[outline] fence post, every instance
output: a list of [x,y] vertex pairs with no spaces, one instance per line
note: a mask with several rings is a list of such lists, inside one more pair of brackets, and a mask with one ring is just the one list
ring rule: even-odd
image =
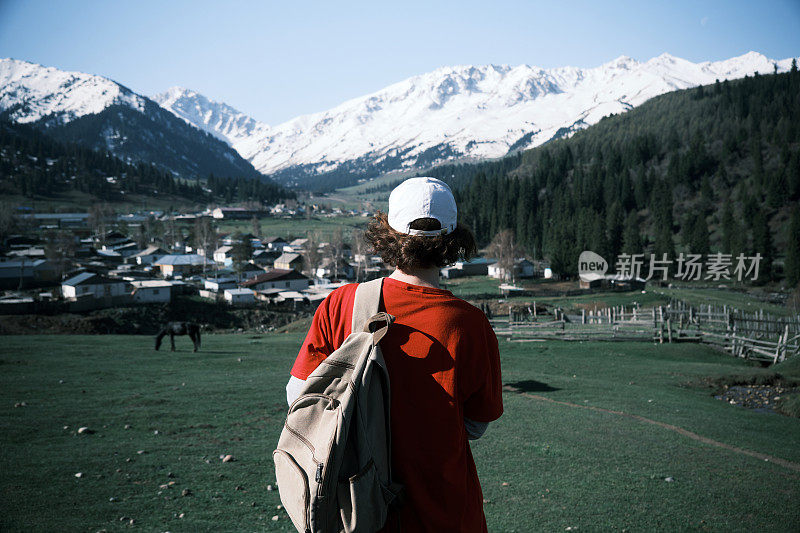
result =
[[776,351],[776,358],[775,362],[782,362],[785,358],[785,353],[787,349],[788,340],[789,336],[789,326],[788,323],[785,327],[783,334],[779,340],[778,347]]

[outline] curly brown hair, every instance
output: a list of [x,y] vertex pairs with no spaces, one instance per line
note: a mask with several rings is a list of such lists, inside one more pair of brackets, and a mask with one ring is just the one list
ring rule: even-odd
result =
[[[389,225],[387,214],[378,211],[370,222],[363,237],[376,254],[380,255],[385,263],[400,269],[442,267],[454,263],[460,259],[467,260],[476,255],[477,249],[474,237],[469,229],[460,224],[449,234],[434,236],[418,236],[406,234],[396,231]],[[441,229],[440,221],[432,218],[420,218],[411,223],[411,228],[428,231]]]

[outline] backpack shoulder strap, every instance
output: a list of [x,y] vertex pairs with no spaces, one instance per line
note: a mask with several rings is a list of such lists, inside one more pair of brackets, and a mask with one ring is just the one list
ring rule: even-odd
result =
[[360,283],[357,288],[355,294],[351,329],[351,333],[363,331],[365,326],[370,318],[379,312],[383,280],[383,278],[379,278],[368,282]]

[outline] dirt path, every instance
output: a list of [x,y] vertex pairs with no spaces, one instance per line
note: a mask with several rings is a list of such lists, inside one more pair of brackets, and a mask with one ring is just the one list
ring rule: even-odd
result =
[[633,419],[664,428],[703,443],[762,460],[766,462],[770,462],[796,472],[800,472],[800,464],[762,453],[744,449],[711,439],[671,424],[657,421],[642,416],[604,408],[582,405],[569,402],[555,400],[544,396],[523,392],[516,388],[505,385],[504,390],[517,393],[529,398],[556,404],[572,407],[613,414]]

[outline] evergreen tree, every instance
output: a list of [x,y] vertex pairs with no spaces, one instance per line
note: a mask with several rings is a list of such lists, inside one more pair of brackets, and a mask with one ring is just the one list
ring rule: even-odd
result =
[[772,265],[775,253],[767,218],[763,210],[759,208],[752,222],[753,244],[752,254],[760,253],[762,258],[759,270],[759,281],[765,282],[772,280]]
[[636,214],[632,212],[628,214],[625,222],[625,226],[623,234],[623,239],[622,252],[628,254],[640,254],[644,252],[644,244],[643,244],[639,227]]
[[697,213],[694,217],[691,227],[688,245],[689,252],[703,255],[704,257],[710,252],[709,231],[705,216],[701,213]]
[[668,258],[676,258],[671,229],[665,226],[658,226],[656,230],[653,254],[654,253],[659,259],[666,253]]
[[238,240],[232,245],[231,254],[234,268],[240,275],[243,270],[244,266],[249,262],[253,254],[253,247],[249,238],[245,238],[240,234],[237,233],[234,237]]
[[606,234],[608,245],[608,251],[609,257],[615,258],[620,254],[623,244],[623,227],[624,225],[622,209],[619,202],[615,201],[611,206],[606,219]]
[[796,205],[793,209],[790,222],[787,231],[787,245],[785,265],[785,274],[787,283],[789,287],[795,287],[800,286],[800,205]]
[[721,248],[722,252],[733,254],[734,256],[743,251],[741,239],[741,229],[734,216],[733,207],[729,198],[725,202],[721,219],[722,233],[722,239]]

